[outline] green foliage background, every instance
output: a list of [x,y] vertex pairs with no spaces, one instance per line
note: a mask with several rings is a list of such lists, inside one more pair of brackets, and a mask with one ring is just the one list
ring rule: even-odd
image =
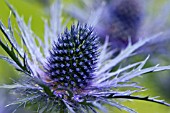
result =
[[[49,4],[53,1],[47,0],[44,3],[43,0],[8,0],[14,7],[18,12],[19,14],[24,16],[24,19],[27,23],[30,17],[32,17],[32,28],[35,33],[39,36],[43,38],[44,29],[43,18],[49,18],[49,11],[47,10],[49,6]],[[170,108],[165,106],[153,103],[140,101],[136,101],[130,102],[132,101],[126,101],[122,100],[122,102],[123,104],[135,109],[138,113],[170,113]],[[146,75],[141,78],[135,79],[135,81],[140,81],[142,85],[148,88],[148,91],[146,91],[141,95],[147,96],[149,93],[149,96],[155,96],[160,95],[163,99],[164,97],[164,96],[159,94],[161,93],[159,91],[156,87],[158,87],[154,82],[152,78],[154,75],[155,74],[151,74],[147,75],[146,77]],[[11,78],[18,78],[19,76],[17,72],[15,71],[13,67],[8,64],[4,61],[0,60],[0,84],[6,83],[10,83],[11,81],[10,77]],[[0,19],[7,27],[7,22],[10,12],[10,11],[6,4],[4,0],[0,0]],[[112,113],[127,113],[123,111],[109,107],[109,112]],[[74,2],[77,3],[75,0],[65,0],[64,3],[65,4],[69,4],[70,2],[74,4]],[[16,24],[13,16],[12,19],[13,27],[16,27]],[[0,49],[0,54],[5,54],[1,47]],[[160,4],[160,0],[155,6],[156,7]],[[2,33],[0,33],[0,37],[3,37]],[[161,2],[164,2],[166,0],[162,0]],[[65,15],[64,19],[67,18]],[[160,75],[162,74],[161,72]]]

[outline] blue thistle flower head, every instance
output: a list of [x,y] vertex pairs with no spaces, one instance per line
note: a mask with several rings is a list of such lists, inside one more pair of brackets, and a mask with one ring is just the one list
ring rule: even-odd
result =
[[[104,112],[108,111],[103,104],[107,104],[132,113],[135,113],[135,111],[123,105],[116,100],[119,99],[135,99],[149,101],[169,106],[169,104],[163,101],[148,97],[133,96],[132,93],[143,91],[143,88],[136,83],[131,82],[132,79],[146,73],[165,70],[169,70],[170,66],[158,66],[158,65],[151,67],[143,68],[149,57],[142,61],[129,64],[128,65],[117,69],[117,68],[121,62],[134,54],[135,51],[149,41],[156,38],[163,33],[159,33],[153,36],[140,41],[132,45],[131,43],[115,57],[113,55],[114,51],[109,49],[109,40],[107,37],[103,45],[99,43],[97,33],[94,32],[93,27],[91,27],[87,24],[82,24],[72,25],[69,30],[61,25],[61,8],[60,3],[58,0],[51,8],[51,14],[50,26],[46,20],[45,23],[45,29],[44,42],[32,32],[30,25],[27,25],[10,4],[8,5],[16,19],[18,23],[19,31],[19,35],[23,42],[25,50],[16,42],[10,19],[10,17],[7,29],[0,20],[0,28],[5,37],[7,42],[0,41],[1,47],[8,53],[9,57],[5,56],[0,56],[0,58],[6,61],[12,65],[24,75],[21,80],[11,85],[6,85],[0,86],[2,88],[12,89],[18,97],[16,101],[9,104],[6,106],[17,105],[19,106],[16,108],[33,105],[32,109],[36,109],[37,112],[66,113],[73,113],[77,112],[84,113],[89,112],[96,113],[98,109]],[[122,87],[128,90],[121,90]],[[59,11],[56,13],[56,8]]]
[[52,49],[50,52],[50,57],[48,58],[48,62],[46,66],[45,67],[47,76],[50,78],[51,83],[49,83],[49,86],[56,87],[54,90],[58,96],[57,89],[63,88],[67,88],[70,90],[78,92],[79,90],[83,90],[87,88],[91,83],[91,81],[93,78],[96,70],[96,66],[98,58],[99,53],[98,46],[99,45],[98,38],[94,32],[92,27],[88,27],[88,25],[83,25],[77,24],[77,26],[73,25],[71,26],[71,30],[66,29],[64,32],[53,45]]

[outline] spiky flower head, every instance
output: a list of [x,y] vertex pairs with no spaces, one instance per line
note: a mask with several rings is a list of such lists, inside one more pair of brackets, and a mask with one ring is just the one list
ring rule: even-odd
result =
[[[133,96],[132,93],[143,91],[143,88],[136,83],[131,82],[131,79],[146,73],[170,69],[170,66],[156,66],[145,68],[143,67],[149,57],[142,61],[130,64],[121,68],[117,68],[121,62],[132,55],[134,51],[149,41],[161,35],[161,32],[153,36],[140,41],[133,45],[129,43],[128,47],[123,50],[115,57],[113,57],[114,51],[109,49],[108,37],[107,37],[103,46],[98,41],[98,36],[88,24],[82,24],[72,25],[69,31],[66,27],[63,34],[62,31],[63,27],[61,24],[61,12],[59,2],[56,2],[51,9],[51,14],[50,26],[46,20],[45,23],[45,28],[44,43],[32,32],[30,25],[26,25],[23,20],[13,8],[8,4],[18,23],[19,31],[20,29],[19,35],[23,42],[23,48],[16,42],[11,24],[10,17],[7,29],[0,21],[0,28],[10,46],[7,45],[0,39],[0,45],[8,54],[10,58],[1,55],[0,58],[5,60],[14,66],[19,71],[24,74],[21,80],[11,85],[5,85],[0,87],[3,88],[14,89],[16,96],[18,97],[16,101],[9,104],[7,106],[18,104],[18,107],[34,105],[32,109],[36,108],[37,112],[47,112],[56,113],[54,112],[65,113],[69,112],[76,113],[74,112],[82,113],[91,112],[96,113],[98,109],[106,112],[107,110],[103,104],[107,104],[132,113],[135,111],[120,104],[116,99],[120,98],[127,99],[134,99],[150,101],[170,106],[169,104],[163,101],[148,97]],[[126,90],[121,90],[122,86],[124,88],[129,88]],[[59,12],[55,13],[57,8]],[[26,50],[23,49],[25,46]]]
[[[73,25],[71,26],[71,30],[66,29],[64,33],[58,39],[53,45],[52,49],[50,52],[50,57],[48,58],[48,62],[46,66],[45,67],[47,76],[51,79],[51,83],[48,83],[53,87],[57,87],[53,90],[56,90],[63,87],[70,89],[70,90],[78,92],[78,90],[82,90],[89,86],[91,81],[93,78],[96,70],[96,66],[98,59],[98,52],[99,54],[98,45],[99,45],[98,38],[94,32],[92,27],[88,27],[86,23],[86,25],[81,25],[77,24],[77,26]],[[57,90],[56,93],[58,95]]]

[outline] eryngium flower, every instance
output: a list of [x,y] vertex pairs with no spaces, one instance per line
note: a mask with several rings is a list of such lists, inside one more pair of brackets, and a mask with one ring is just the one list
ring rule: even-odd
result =
[[[90,83],[94,76],[94,72],[96,71],[96,66],[98,58],[98,38],[95,33],[94,35],[93,28],[91,27],[86,26],[88,25],[78,25],[80,24],[76,25],[78,26],[72,25],[70,32],[66,29],[65,31],[57,41],[53,44],[53,48],[50,52],[50,57],[48,58],[48,62],[47,66],[44,67],[47,71],[46,75],[47,74],[51,80],[50,86],[51,85],[53,86],[51,87],[56,87],[56,89],[63,87],[67,88],[73,91],[77,91],[82,90],[90,85]],[[60,93],[56,92],[57,96]]]
[[[137,37],[138,31],[140,28],[142,22],[143,16],[143,1],[135,0],[85,0],[87,1],[82,1],[83,5],[83,9],[82,7],[80,8],[74,4],[72,6],[72,4],[68,7],[67,12],[72,16],[82,22],[94,23],[98,23],[95,27],[96,32],[97,31],[101,41],[104,42],[106,34],[107,35],[108,35],[113,48],[120,49],[125,48],[128,44],[128,38],[131,38],[131,42],[134,43],[138,41]],[[100,19],[93,19],[97,16]],[[89,20],[86,18],[91,18],[91,21],[87,21]],[[98,20],[97,22],[93,22],[93,20]],[[92,12],[91,9],[95,13],[90,13]],[[71,7],[74,10],[70,10]]]
[[[160,71],[170,69],[170,66],[156,66],[145,68],[143,68],[149,57],[147,57],[144,61],[136,62],[120,68],[119,65],[122,61],[131,56],[134,55],[134,51],[149,41],[156,38],[163,33],[160,33],[142,40],[133,45],[131,43],[115,57],[113,57],[114,51],[109,49],[108,37],[107,37],[103,46],[98,41],[98,36],[93,30],[93,28],[86,24],[81,24],[73,25],[69,31],[61,25],[61,7],[57,1],[51,8],[51,15],[50,26],[45,20],[45,31],[44,42],[41,41],[40,38],[33,33],[29,25],[25,24],[23,20],[9,3],[8,5],[17,21],[19,29],[18,35],[22,39],[24,46],[22,47],[16,42],[14,32],[9,18],[8,28],[7,29],[0,20],[0,28],[6,39],[6,43],[0,40],[0,44],[10,57],[0,56],[0,58],[5,60],[12,65],[23,74],[22,79],[11,85],[4,85],[0,87],[10,89],[15,92],[14,94],[18,97],[16,101],[9,104],[6,106],[15,105],[19,105],[16,109],[22,106],[22,107],[33,105],[32,109],[38,112],[66,113],[69,112],[76,113],[74,112],[82,113],[91,112],[96,113],[98,109],[104,112],[108,111],[103,104],[108,104],[115,107],[134,113],[135,111],[120,104],[118,99],[135,99],[149,101],[158,103],[169,106],[169,104],[161,100],[156,100],[155,98],[135,96],[131,95],[134,93],[143,91],[143,88],[136,83],[132,83],[131,79],[146,73]],[[65,30],[63,34],[62,31],[63,27]],[[57,8],[59,12],[55,12]]]

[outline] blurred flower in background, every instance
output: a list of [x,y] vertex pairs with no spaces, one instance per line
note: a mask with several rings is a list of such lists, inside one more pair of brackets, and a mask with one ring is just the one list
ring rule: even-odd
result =
[[115,1],[117,0],[112,0],[108,2],[107,3],[107,4],[104,12],[102,12],[101,26],[100,26],[96,28],[98,33],[100,33],[100,36],[104,38],[104,37],[108,35],[110,38],[110,42],[114,43],[112,44],[113,48],[125,48],[128,44],[128,38],[131,39],[132,44],[133,44],[138,40],[137,37],[138,29],[139,31],[141,23],[143,16],[142,10],[143,11],[141,4],[142,6],[143,4],[138,0],[123,0]]
[[[128,39],[133,43],[137,42],[138,40],[142,40],[143,37],[147,37],[159,32],[164,32],[164,36],[162,36],[157,40],[151,41],[149,44],[153,46],[154,42],[161,50],[160,46],[165,43],[159,43],[166,40],[167,41],[169,34],[168,29],[169,31],[169,20],[168,22],[170,8],[168,7],[170,3],[167,0],[159,4],[158,1],[154,0],[150,1],[145,0],[141,1],[137,0],[81,0],[83,5],[79,6],[74,4],[69,5],[66,9],[67,12],[73,17],[77,19],[82,22],[87,22],[95,25],[96,29],[96,30],[99,34],[101,38],[101,40],[104,40],[107,35],[110,37],[110,41],[113,48],[120,49],[126,47],[128,43]],[[148,48],[146,49],[151,49],[152,47]]]
[[[92,21],[93,24],[93,17],[97,16],[98,20],[98,23],[96,25],[96,30],[101,38],[101,41],[104,41],[107,35],[111,38],[109,39],[113,48],[121,49],[126,47],[128,44],[128,39],[131,39],[131,42],[134,43],[137,41],[138,41],[137,36],[139,29],[140,29],[143,18],[143,5],[141,1],[137,0],[115,0],[105,1],[101,0],[97,1],[93,0],[91,1],[84,1],[85,6],[84,9],[79,9],[79,8],[73,5],[70,5],[70,6],[67,10],[71,15],[80,21],[86,22],[90,19],[88,19],[89,17]],[[95,10],[98,11],[98,15],[96,14],[92,15],[91,12],[91,11]],[[71,8],[73,9],[77,9],[77,11],[70,10]],[[83,13],[80,13],[81,10],[82,10]],[[93,4],[94,5],[89,5],[89,4]]]

